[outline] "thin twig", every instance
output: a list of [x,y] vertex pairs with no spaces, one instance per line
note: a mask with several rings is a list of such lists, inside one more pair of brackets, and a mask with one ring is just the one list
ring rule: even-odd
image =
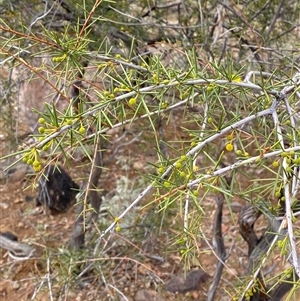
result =
[[112,288],[116,291],[122,296],[125,301],[129,301],[125,295],[116,287],[110,284],[107,285]]
[[266,37],[269,36],[270,33],[273,29],[275,25],[276,21],[280,16],[280,12],[283,6],[286,2],[286,0],[281,0],[281,1],[278,6],[276,11],[268,27],[267,28],[266,35],[265,33]]
[[[286,158],[284,156],[282,165],[283,167],[283,175],[282,173],[284,189],[285,203],[285,212],[287,220],[288,230],[288,234],[291,248],[292,258],[292,264],[299,278],[300,276],[300,269],[298,259],[295,242],[295,237],[293,231],[293,222],[292,203],[289,182],[289,180],[287,176],[287,172],[286,171],[288,166]],[[275,110],[272,115],[274,121],[277,134],[278,140],[283,150],[285,149],[284,142],[281,129],[280,124],[277,113]]]
[[50,298],[51,301],[53,301],[53,294],[52,289],[51,278],[50,274],[51,276],[51,270],[50,259],[48,256],[47,261],[47,273],[46,275],[48,286]]

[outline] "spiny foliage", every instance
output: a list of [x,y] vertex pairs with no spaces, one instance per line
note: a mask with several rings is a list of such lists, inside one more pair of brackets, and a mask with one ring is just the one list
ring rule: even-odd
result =
[[[281,240],[277,235],[265,254],[279,253],[284,262],[285,255],[291,254],[291,263],[297,275],[300,267],[296,259],[294,242],[299,236],[292,225],[296,220],[297,208],[300,138],[298,128],[299,76],[296,72],[298,61],[286,56],[283,44],[293,33],[293,27],[289,21],[285,32],[279,25],[294,17],[297,11],[296,2],[280,5],[275,1],[269,1],[266,10],[256,1],[234,4],[230,10],[224,3],[212,8],[211,1],[201,1],[202,8],[197,1],[187,1],[186,13],[178,19],[185,27],[179,29],[168,20],[168,26],[162,26],[161,18],[169,15],[156,9],[147,9],[145,0],[134,12],[140,17],[119,13],[127,8],[124,0],[120,4],[97,1],[88,1],[74,7],[71,20],[67,20],[72,1],[56,2],[52,5],[65,14],[66,24],[57,25],[56,19],[49,21],[49,17],[56,17],[60,15],[51,10],[41,18],[42,27],[36,18],[32,22],[28,17],[21,26],[2,20],[1,28],[4,32],[4,41],[1,47],[4,59],[14,68],[24,67],[29,71],[27,79],[37,79],[47,84],[49,91],[47,95],[65,104],[60,109],[54,101],[45,102],[43,109],[36,111],[39,115],[38,124],[32,134],[35,142],[17,152],[27,164],[32,165],[38,179],[47,165],[62,158],[68,161],[73,159],[79,149],[89,159],[91,167],[96,159],[91,149],[96,147],[98,139],[110,142],[109,131],[127,125],[138,128],[143,120],[143,130],[151,133],[152,148],[156,150],[156,159],[151,164],[155,171],[146,175],[149,185],[114,221],[100,236],[96,249],[104,236],[113,229],[119,232],[122,228],[121,222],[131,208],[138,204],[148,193],[155,191],[155,198],[149,205],[155,206],[163,225],[171,222],[166,217],[178,218],[180,234],[172,239],[174,250],[179,251],[187,267],[196,260],[199,254],[197,243],[199,238],[208,241],[205,200],[223,194],[229,206],[232,199],[236,197],[250,203],[269,219],[286,217],[288,231]],[[237,288],[230,293],[232,297],[249,299],[262,287],[250,276],[244,279],[239,278]],[[174,117],[178,108],[185,112],[181,127],[187,134],[184,141],[174,133],[174,137],[165,137],[164,128]],[[16,5],[3,7],[14,18]],[[229,187],[224,179],[224,174],[230,174],[231,182]],[[231,42],[233,46],[231,54],[226,54]],[[263,265],[262,260],[255,273],[259,273]],[[117,23],[115,15],[123,17]],[[259,23],[259,33],[255,28],[255,23]],[[146,19],[146,27],[139,26]],[[284,275],[291,276],[290,268]],[[74,90],[70,96],[69,87]],[[282,12],[278,18],[277,11]]]

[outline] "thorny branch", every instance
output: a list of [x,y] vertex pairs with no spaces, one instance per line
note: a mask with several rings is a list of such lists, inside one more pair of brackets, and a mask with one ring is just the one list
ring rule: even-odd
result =
[[[251,288],[265,263],[273,248],[281,232],[285,232],[286,220],[288,227],[288,233],[290,240],[292,256],[291,262],[296,271],[298,277],[298,271],[299,273],[298,256],[295,247],[295,243],[293,231],[292,219],[291,202],[289,196],[289,187],[287,183],[285,186],[285,196],[288,201],[286,203],[286,218],[273,230],[277,233],[274,237],[265,253],[265,257],[259,262],[259,265],[255,271],[251,281],[248,284],[240,300],[242,300],[246,291]],[[278,118],[277,115],[276,110],[280,104],[284,101],[288,114],[291,110],[286,99],[287,94],[294,90],[295,86],[289,86],[284,88],[281,92],[274,94],[274,100],[270,108],[260,112],[254,116],[250,116],[222,130],[217,134],[201,142],[189,152],[185,155],[192,157],[196,156],[203,147],[205,145],[233,129],[237,129],[243,125],[255,119],[268,115],[272,115],[277,128],[279,128]],[[225,167],[215,171],[208,175],[200,175],[197,180],[192,181],[181,189],[191,188],[198,185],[201,182],[207,179],[225,174],[229,171],[254,162],[258,159],[270,158],[278,155],[284,151],[288,152],[294,150],[300,150],[299,146],[295,146],[291,148],[285,149],[282,135],[279,129],[277,131],[282,148],[282,150],[275,151],[241,161],[236,162],[230,166]],[[125,211],[119,215],[119,219],[123,218],[132,207],[139,203],[141,199],[151,191],[155,184],[154,182],[141,193],[137,199],[133,201],[131,205],[127,207]],[[101,242],[102,238],[115,227],[115,223],[112,223],[101,235],[94,250],[94,254],[96,254]],[[170,166],[162,176],[161,174],[161,178],[164,179],[169,175],[174,166]],[[276,298],[277,295],[282,293],[281,287],[279,287],[279,291],[272,297]],[[291,121],[294,125],[294,121],[291,114]],[[293,184],[293,190],[297,188]]]
[[[162,89],[169,88],[179,85],[204,85],[213,84],[222,86],[227,85],[244,88],[248,88],[255,91],[264,91],[260,86],[254,84],[250,84],[242,82],[231,82],[227,80],[200,79],[198,80],[190,80],[181,82],[177,81],[172,81],[167,84],[161,84],[142,88],[138,91],[132,91],[116,97],[114,100],[110,101],[110,104],[114,104],[122,100],[132,97],[136,96],[138,94],[142,94]],[[31,145],[31,147],[41,148],[49,142],[59,136],[64,132],[70,129],[75,126],[81,121],[78,117],[71,125],[66,125],[59,128],[52,134],[47,137],[41,142]],[[107,104],[103,104],[99,103],[101,104],[95,106],[91,109],[88,110],[79,117],[83,118],[93,116],[97,113],[105,108]],[[235,129],[241,125],[249,122],[257,118],[255,114],[250,117],[247,117],[246,121],[242,120],[235,124]],[[272,107],[257,114],[259,117],[271,114],[273,109]],[[110,128],[106,128],[93,134],[92,136],[107,132]],[[186,155],[190,156],[194,151],[194,153],[198,151],[198,148],[194,148],[193,150]],[[294,86],[290,86],[287,92],[292,92],[296,86],[292,85]],[[277,91],[268,91],[268,94],[273,95],[277,95]],[[116,128],[117,126],[124,125],[124,122],[123,122],[116,125],[112,128]],[[217,134],[217,137],[221,136]]]
[[[251,248],[252,250],[254,246],[249,243],[250,256],[249,261],[251,270],[249,271],[255,270],[254,274],[244,291],[240,300],[244,299],[244,295],[254,284],[255,279],[260,276],[260,272],[280,235],[288,235],[290,244],[289,252],[293,256],[287,256],[296,273],[296,278],[299,279],[299,256],[296,250],[295,240],[293,228],[293,222],[292,201],[290,189],[290,184],[292,181],[292,192],[297,191],[297,184],[298,180],[296,179],[297,175],[297,168],[294,168],[294,172],[292,176],[292,179],[288,177],[287,168],[288,166],[286,158],[283,158],[283,172],[282,177],[284,185],[285,209],[285,215],[281,223],[279,225],[278,220],[274,219],[268,215],[267,216],[270,222],[271,228],[271,233],[266,233],[252,253]],[[276,103],[284,102],[290,121],[293,126],[293,137],[295,137],[295,122],[290,105],[287,99],[284,88],[275,98]],[[279,300],[287,292],[291,289],[292,285],[280,284],[272,291],[270,300]],[[272,115],[278,139],[282,150],[285,150],[285,146],[282,132],[278,116],[276,110],[273,110]],[[255,235],[252,228],[253,235]],[[246,237],[243,238],[247,241]],[[295,78],[297,78],[296,74]]]
[[[181,188],[184,189],[190,189],[196,186],[204,180],[222,175],[232,170],[248,164],[254,163],[258,159],[270,158],[278,155],[284,151],[300,150],[300,146],[295,145],[291,148],[285,149],[282,135],[276,110],[280,104],[284,102],[286,106],[286,110],[290,117],[291,124],[295,127],[295,121],[292,113],[292,109],[287,100],[287,95],[295,91],[295,88],[300,85],[299,74],[296,73],[291,84],[285,87],[279,92],[274,90],[266,91],[261,87],[250,82],[250,75],[246,76],[245,82],[237,82],[225,80],[200,79],[194,80],[172,80],[168,83],[150,86],[142,88],[138,91],[132,91],[116,97],[110,104],[113,104],[138,94],[146,94],[150,92],[173,87],[180,85],[206,85],[211,84],[223,86],[230,86],[250,89],[256,92],[272,95],[274,98],[273,102],[269,109],[264,110],[236,122],[229,126],[224,128],[217,133],[206,139],[198,143],[198,145],[185,154],[187,157],[195,160],[204,146],[219,138],[223,135],[229,132],[264,116],[272,116],[274,121],[279,141],[282,149],[240,161],[238,161],[231,165],[215,171],[208,175],[199,175],[197,179],[190,182]],[[299,278],[300,270],[293,231],[290,189],[285,171],[283,174],[285,198],[286,198],[286,217],[291,248],[292,260],[292,264]],[[40,148],[50,141],[76,125],[79,121],[79,117],[70,125],[62,126],[54,133],[45,138],[42,142],[34,144],[35,147]],[[120,215],[117,219],[121,219],[150,192],[155,187],[156,181],[146,188]],[[274,245],[279,235],[274,238],[266,254],[266,256],[257,269],[254,274],[254,278],[249,283],[245,291],[252,286],[255,278],[259,273]],[[93,116],[101,110],[105,108],[107,103],[101,103],[81,114],[81,118]],[[94,254],[96,254],[103,238],[106,234],[114,229],[116,222],[113,222],[100,236],[94,250]],[[188,102],[189,98],[169,107],[165,110],[159,110],[149,114],[159,114],[164,111],[172,110],[176,107]],[[174,162],[159,178],[166,179],[174,167]],[[105,132],[110,128],[105,128],[96,132],[85,138],[88,139]],[[297,185],[298,181],[296,177],[293,177],[292,193],[295,194],[297,190]],[[113,126],[113,128],[123,125],[127,122],[126,120]],[[283,160],[283,170],[287,167],[286,160]],[[148,113],[138,118],[143,118],[150,117]],[[285,220],[283,220],[282,224],[278,230],[279,232],[283,227]],[[268,74],[263,73],[262,76],[268,76]],[[292,134],[295,135],[295,129]],[[133,120],[128,120],[129,123]]]
[[[292,254],[292,264],[299,278],[300,276],[300,270],[297,253],[296,250],[294,233],[293,232],[293,226],[292,217],[293,219],[292,210],[292,203],[290,189],[289,180],[287,176],[287,172],[286,171],[288,166],[286,158],[283,158],[283,174],[282,174],[284,186],[285,206],[285,210],[287,221],[288,228],[288,232],[290,243]],[[279,121],[278,116],[276,111],[274,111],[272,115],[273,117],[274,122],[278,138],[278,140],[283,150],[285,147],[281,129],[279,125]],[[286,105],[288,105],[288,102],[285,102]]]
[[[206,145],[211,142],[215,140],[226,133],[234,129],[237,129],[243,125],[248,123],[254,120],[267,115],[271,115],[279,104],[278,99],[278,95],[282,95],[290,93],[295,90],[295,85],[284,87],[283,92],[279,93],[275,91],[271,91],[271,94],[275,96],[275,98],[270,108],[262,111],[254,115],[245,118],[223,129],[218,133],[214,135],[199,143],[198,145],[188,152],[186,154],[187,157],[192,157],[196,155]],[[213,177],[219,176],[226,173],[231,170],[236,169],[241,166],[253,163],[258,159],[262,159],[267,158],[278,155],[284,150],[280,150],[272,152],[262,155],[253,157],[242,161],[238,161],[231,165],[220,169],[208,175],[200,175],[198,179],[192,181],[181,189],[189,188],[189,189],[196,186],[203,181]],[[154,187],[156,182],[152,182],[143,192],[120,214],[119,219],[121,219],[149,193]],[[93,253],[96,253],[100,245],[102,239],[106,234],[114,229],[116,222],[113,222],[100,236]],[[174,163],[161,175],[161,179],[165,179],[170,173],[176,164]],[[237,83],[225,81],[209,81],[207,82],[222,84],[232,84],[236,85]],[[188,81],[189,83],[193,82],[194,83],[204,84],[208,80],[196,80],[194,81]],[[263,91],[257,85],[251,84],[247,87],[256,89],[254,90]],[[300,150],[300,146],[289,148],[284,151]],[[248,85],[246,83],[242,83],[242,86],[245,87]],[[300,83],[297,81],[297,85]],[[160,85],[156,87],[162,87]],[[144,89],[150,89],[148,87]]]

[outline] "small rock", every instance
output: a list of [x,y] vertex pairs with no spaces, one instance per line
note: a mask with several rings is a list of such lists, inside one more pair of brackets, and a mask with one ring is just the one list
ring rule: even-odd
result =
[[152,290],[138,290],[136,294],[134,300],[137,301],[164,301],[164,299],[160,296],[159,296],[157,292]]
[[20,284],[18,282],[14,282],[12,283],[12,287],[14,290],[18,290],[20,288]]
[[125,299],[122,295],[120,298],[120,301],[132,301],[134,300],[130,297],[125,296],[127,297]]
[[231,204],[230,202],[230,207],[232,211],[232,212],[237,213],[239,213],[240,212],[242,207],[243,207],[243,205],[237,202],[232,202]]
[[188,292],[194,291],[198,291],[200,289],[200,285],[208,280],[209,276],[210,275],[206,274],[203,270],[194,270],[187,273],[185,278],[184,274],[177,276],[172,277],[169,281],[166,282],[165,286],[165,290],[170,292],[173,293],[180,293],[184,294]]
[[135,161],[133,164],[133,169],[136,170],[143,170],[145,167],[145,163],[140,161]]
[[0,202],[0,207],[4,209],[6,209],[10,206],[9,205],[3,202]]
[[19,222],[17,225],[18,228],[24,228],[25,226],[26,225],[22,222]]
[[5,300],[7,295],[7,291],[4,287],[3,289],[1,288],[0,288],[0,297],[3,297]]

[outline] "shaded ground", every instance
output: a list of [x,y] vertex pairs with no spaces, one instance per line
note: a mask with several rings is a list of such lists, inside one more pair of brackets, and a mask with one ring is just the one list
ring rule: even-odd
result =
[[[206,284],[202,285],[200,291],[191,293],[183,299],[182,295],[177,297],[170,293],[165,292],[163,288],[163,282],[167,281],[173,274],[177,275],[183,272],[183,266],[179,252],[168,254],[167,249],[172,249],[172,241],[164,241],[177,232],[171,230],[161,235],[155,235],[159,230],[149,227],[147,232],[143,226],[131,228],[135,237],[129,242],[125,236],[130,236],[125,229],[125,234],[112,234],[108,242],[109,246],[104,249],[104,254],[98,260],[97,270],[88,275],[83,276],[83,280],[72,286],[68,292],[64,293],[63,281],[74,281],[75,271],[77,265],[73,263],[73,271],[69,271],[71,258],[67,250],[65,249],[72,230],[74,215],[73,211],[55,216],[46,216],[40,213],[35,213],[34,201],[26,202],[25,199],[28,194],[20,189],[15,190],[10,186],[1,186],[1,203],[8,204],[8,208],[1,210],[0,230],[3,232],[8,231],[15,233],[21,241],[27,242],[35,245],[38,250],[35,258],[19,262],[12,260],[5,251],[1,250],[0,265],[1,276],[0,289],[0,300],[30,300],[39,286],[44,281],[43,285],[33,300],[50,300],[48,288],[48,281],[50,281],[54,300],[60,300],[57,296],[64,296],[63,300],[92,300],[96,297],[100,300],[121,300],[114,288],[109,286],[105,290],[105,284],[99,286],[102,272],[107,285],[112,285],[122,292],[125,296],[130,297],[134,300],[205,300]],[[199,261],[207,273],[211,275],[211,267],[216,260],[204,242],[199,242],[198,248],[202,251],[199,255]],[[228,210],[225,216],[227,221],[224,225],[224,229],[229,233],[227,237],[229,246],[231,240],[229,236],[237,232],[237,226],[233,225]],[[50,280],[47,279],[47,264],[50,265],[51,273]],[[152,299],[146,296],[148,292],[156,297],[161,295],[161,299]],[[141,218],[147,223],[146,213]],[[210,208],[209,215],[213,214],[213,207]],[[82,262],[85,258],[79,257],[78,262]],[[140,291],[144,289],[147,291],[146,295]],[[233,274],[237,273],[237,270],[230,270]],[[230,275],[231,280],[235,279],[234,275]],[[91,263],[98,258],[90,259]],[[73,261],[77,261],[75,255]],[[198,266],[194,264],[194,268]]]

